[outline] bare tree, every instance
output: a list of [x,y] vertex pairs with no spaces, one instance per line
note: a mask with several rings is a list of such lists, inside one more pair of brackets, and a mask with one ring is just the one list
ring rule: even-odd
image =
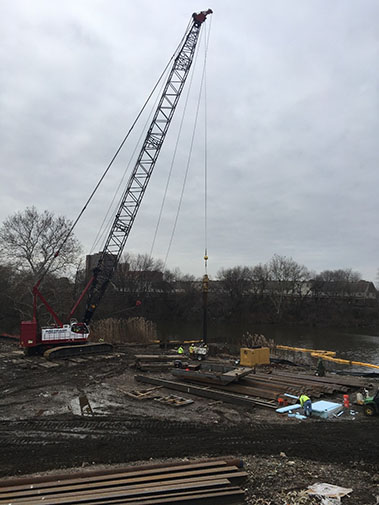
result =
[[278,316],[282,315],[283,302],[289,298],[301,297],[302,295],[303,282],[309,279],[309,270],[304,266],[299,264],[291,258],[289,258],[275,254],[266,267],[269,274],[269,293],[277,314]]
[[163,282],[163,275],[164,265],[162,261],[154,258],[147,254],[140,254],[134,255],[126,253],[118,266],[114,277],[113,282],[121,292],[127,292],[137,294],[139,294],[154,290],[157,286]]
[[223,290],[229,294],[231,306],[231,311],[241,310],[243,301],[244,295],[247,294],[251,287],[252,275],[252,268],[245,266],[236,266],[236,267],[225,269],[223,268],[218,271],[217,276],[220,281]]
[[20,272],[31,272],[35,279],[39,277],[54,257],[60,247],[61,251],[51,266],[50,273],[59,275],[69,271],[76,263],[81,250],[80,242],[72,235],[62,244],[71,226],[71,222],[62,216],[55,217],[53,213],[46,210],[40,214],[34,206],[26,208],[23,212],[17,212],[6,219],[0,228],[1,258]]
[[346,296],[350,296],[354,291],[354,283],[361,281],[361,273],[354,271],[350,268],[346,269],[326,270],[319,273],[315,278],[313,284],[313,290],[315,296],[323,295],[332,298],[336,298]]
[[251,275],[253,281],[252,286],[253,292],[261,297],[264,295],[269,279],[270,275],[269,270],[267,265],[258,264],[252,268]]
[[123,254],[122,262],[129,264],[129,270],[132,271],[146,272],[156,271],[162,272],[164,268],[164,264],[162,260],[156,259],[148,254],[139,254],[135,255],[128,253]]
[[318,274],[317,278],[325,282],[358,282],[361,278],[361,273],[354,271],[350,268],[345,269],[329,270],[322,271]]
[[177,267],[172,270],[166,269],[164,272],[164,279],[166,282],[170,282],[193,283],[197,282],[197,280],[194,275],[189,274],[185,274],[181,272],[180,268]]
[[1,331],[12,332],[16,329],[18,329],[18,313],[14,306],[13,293],[13,287],[15,283],[15,273],[9,265],[0,265],[0,283],[1,287],[0,294],[0,305],[1,309],[0,314],[0,327]]

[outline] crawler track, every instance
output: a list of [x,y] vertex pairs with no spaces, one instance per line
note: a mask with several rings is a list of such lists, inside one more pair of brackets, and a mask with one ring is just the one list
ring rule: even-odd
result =
[[78,345],[67,345],[58,347],[54,347],[44,352],[43,355],[46,359],[50,360],[59,359],[63,359],[69,357],[73,357],[97,354],[104,354],[112,352],[113,348],[112,344],[106,343],[95,343],[91,342],[86,344]]

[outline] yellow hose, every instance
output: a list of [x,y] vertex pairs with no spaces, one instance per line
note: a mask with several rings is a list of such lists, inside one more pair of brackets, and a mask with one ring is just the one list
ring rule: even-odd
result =
[[320,350],[315,350],[304,348],[294,347],[282,345],[277,345],[276,348],[280,349],[301,352],[306,352],[310,353],[312,357],[318,357],[335,363],[351,365],[368,367],[376,369],[379,369],[379,365],[375,365],[373,364],[347,360],[338,358],[335,358],[336,352],[332,351]]

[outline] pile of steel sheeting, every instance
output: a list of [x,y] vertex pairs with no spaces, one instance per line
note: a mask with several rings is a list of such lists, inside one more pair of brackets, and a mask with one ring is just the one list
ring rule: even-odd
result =
[[[255,405],[270,408],[275,407],[278,401],[285,393],[297,398],[303,393],[313,398],[317,398],[338,393],[345,393],[357,387],[356,381],[332,376],[326,377],[319,377],[310,375],[293,373],[285,371],[271,371],[271,373],[260,372],[252,373],[248,376],[238,378],[238,382],[227,384],[222,384],[216,372],[213,378],[211,372],[203,373],[179,369],[173,371],[172,374],[188,385],[187,387],[181,382],[137,376],[136,380],[141,382],[159,385],[166,388],[182,391],[191,394],[248,406]],[[286,398],[287,403],[294,403],[294,400]],[[205,386],[209,384],[211,388]]]
[[221,460],[214,459],[164,465],[153,465],[142,467],[132,467],[114,470],[113,473],[105,472],[84,472],[73,478],[69,475],[51,476],[27,479],[0,480],[0,504],[15,505],[35,505],[39,503],[47,505],[87,505],[126,504],[130,505],[175,504],[208,504],[244,504],[244,493],[237,484],[248,475],[241,468],[242,464],[235,459],[229,460],[225,459]]
[[169,380],[146,376],[137,375],[139,376],[135,376],[135,380],[140,383],[158,385],[165,388],[183,392],[193,395],[222,401],[228,403],[239,405],[250,408],[257,406],[276,409],[276,402],[269,400],[265,400],[258,398],[254,398],[253,395],[241,394],[235,394],[230,387],[238,387],[238,385],[234,386],[222,386],[212,385],[212,388],[189,383],[188,381],[184,382],[171,381]]
[[172,373],[177,377],[188,382],[198,382],[207,383],[222,391],[260,398],[270,400],[276,400],[281,396],[287,393],[297,396],[304,393],[315,398],[319,398],[323,396],[338,393],[347,393],[348,391],[357,387],[357,381],[333,376],[324,377],[273,370],[269,373],[261,372],[252,373],[248,376],[241,376],[236,384],[218,384],[213,380],[209,372],[209,381],[204,373],[201,377],[197,377],[197,373],[179,370]]

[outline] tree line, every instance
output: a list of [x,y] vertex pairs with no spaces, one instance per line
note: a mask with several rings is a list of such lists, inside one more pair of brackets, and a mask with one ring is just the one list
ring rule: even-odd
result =
[[[246,318],[252,322],[269,323],[292,323],[370,326],[378,325],[376,291],[372,284],[362,280],[360,274],[349,269],[327,270],[316,274],[291,258],[275,254],[267,263],[254,266],[237,266],[230,268],[221,268],[214,279],[210,281],[207,307],[208,317],[221,320]],[[30,319],[32,315],[32,287],[39,278],[45,276],[41,288],[45,297],[60,317],[65,319],[86,283],[89,275],[82,260],[80,243],[72,234],[66,237],[73,223],[48,211],[40,213],[32,206],[7,218],[0,229],[0,286],[0,331],[12,333],[18,332],[20,321]],[[162,261],[143,254],[133,255],[125,254],[121,261],[96,314],[96,319],[112,317],[121,319],[139,316],[154,320],[178,319],[192,321],[201,320],[203,312],[202,285],[201,280],[177,270],[165,269]],[[38,309],[40,325],[49,324],[52,318],[41,303]],[[83,304],[78,310],[78,319],[83,312]],[[58,248],[59,256],[55,257]]]

